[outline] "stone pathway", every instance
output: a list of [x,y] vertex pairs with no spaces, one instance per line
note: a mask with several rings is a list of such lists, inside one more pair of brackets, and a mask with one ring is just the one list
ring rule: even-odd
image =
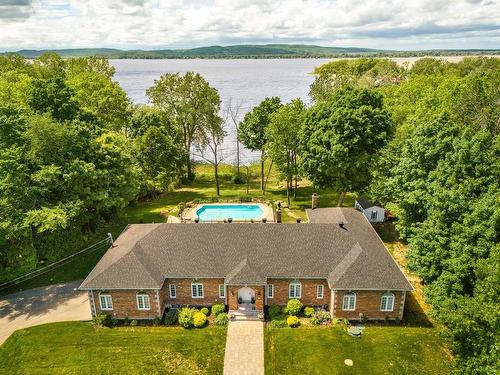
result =
[[230,321],[228,326],[223,375],[264,375],[264,353],[263,324],[261,321]]
[[82,283],[80,281],[64,284],[54,285],[38,288],[0,297],[0,345],[16,330],[42,324],[63,321],[91,320],[90,308],[86,292],[78,291],[74,290]]

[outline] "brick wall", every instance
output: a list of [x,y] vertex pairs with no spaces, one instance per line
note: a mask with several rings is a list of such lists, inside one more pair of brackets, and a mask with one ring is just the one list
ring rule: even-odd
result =
[[[219,298],[219,284],[224,284],[224,278],[219,278],[194,279],[190,278],[176,278],[174,279],[166,279],[163,287],[160,292],[161,298],[167,305],[211,305],[217,303],[225,304],[225,298]],[[192,282],[201,283],[203,284],[204,298],[192,298],[191,286]],[[170,298],[169,287],[170,284],[176,285],[177,298]]]
[[93,291],[96,313],[98,314],[102,312],[118,318],[123,318],[127,317],[131,319],[152,319],[158,316],[158,311],[157,290],[152,290],[142,291],[140,292],[149,295],[150,306],[150,310],[139,310],[137,307],[137,297],[138,290],[111,290],[102,293],[111,295],[112,300],[113,310],[101,310],[100,301],[99,296],[101,292],[97,291]]
[[[304,305],[311,306],[315,306],[330,305],[330,291],[326,279],[299,279],[301,286],[301,296],[300,300]],[[274,287],[274,298],[268,298],[267,303],[268,305],[277,304],[281,306],[286,305],[289,299],[289,283],[295,280],[291,279],[268,279],[268,284],[272,284]],[[317,296],[317,285],[323,285],[323,298],[318,300]]]
[[404,306],[405,292],[397,291],[393,292],[395,297],[393,312],[380,311],[381,297],[387,291],[353,291],[356,295],[356,305],[354,311],[342,311],[343,298],[347,291],[334,291],[334,297],[333,316],[352,319],[358,319],[361,312],[370,320],[384,320],[387,315],[391,319],[398,317],[402,318]]

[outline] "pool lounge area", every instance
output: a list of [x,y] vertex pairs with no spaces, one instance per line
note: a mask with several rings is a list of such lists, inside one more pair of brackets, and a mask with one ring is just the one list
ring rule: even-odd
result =
[[183,220],[205,222],[224,222],[230,220],[234,222],[252,222],[250,221],[261,222],[264,220],[268,222],[274,222],[274,214],[272,208],[266,204],[258,203],[209,203],[207,204],[199,204],[185,211],[182,216]]

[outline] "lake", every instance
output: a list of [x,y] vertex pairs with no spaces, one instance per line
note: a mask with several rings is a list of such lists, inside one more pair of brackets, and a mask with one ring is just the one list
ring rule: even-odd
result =
[[[296,98],[300,98],[307,102],[309,101],[308,93],[310,85],[314,79],[312,72],[315,67],[332,60],[330,59],[186,59],[141,60],[136,59],[124,59],[120,60],[109,60],[116,69],[115,79],[135,103],[147,103],[146,90],[154,84],[154,80],[159,78],[162,74],[179,72],[183,74],[191,70],[199,73],[209,82],[211,86],[217,89],[221,98],[221,111],[225,108],[230,98],[233,103],[242,102],[240,118],[254,106],[267,97],[279,96],[284,103]],[[222,154],[225,162],[234,162],[236,149],[235,142],[234,129],[229,125],[226,129],[228,133],[222,148]],[[260,154],[241,149],[241,161],[250,162],[258,159]]]

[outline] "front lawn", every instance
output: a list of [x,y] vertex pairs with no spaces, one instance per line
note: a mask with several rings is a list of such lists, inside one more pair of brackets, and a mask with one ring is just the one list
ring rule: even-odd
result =
[[91,323],[66,322],[38,326],[15,332],[0,348],[0,374],[90,374],[94,375],[103,374],[146,374],[150,375],[163,374],[222,374],[226,334],[226,327],[212,327],[188,330],[177,327],[122,327],[95,329]]
[[[265,328],[265,366],[267,375],[304,374],[368,374],[372,375],[385,374],[439,375],[448,374],[450,367],[450,359],[443,343],[436,330],[432,328],[386,326],[378,327],[369,326],[365,329],[362,338],[354,338],[347,335],[346,331],[339,327],[327,328],[310,328],[304,327],[296,329],[286,328]],[[354,364],[351,368],[344,364],[345,359],[351,359]]]

